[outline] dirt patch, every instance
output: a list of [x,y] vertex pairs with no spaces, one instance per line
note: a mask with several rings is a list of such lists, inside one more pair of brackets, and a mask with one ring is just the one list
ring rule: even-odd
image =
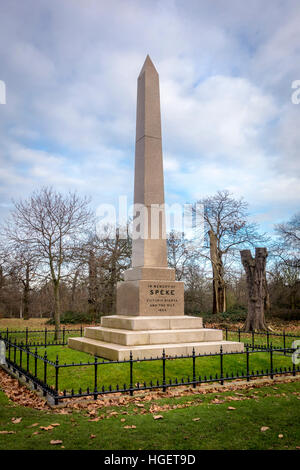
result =
[[[273,332],[282,334],[284,330],[287,333],[298,335],[300,334],[300,321],[281,322],[279,321],[277,322],[267,321],[267,324],[271,330]],[[222,322],[218,322],[211,320],[207,320],[206,318],[205,323],[205,328],[228,328],[228,331],[232,330],[236,330],[240,329],[242,331],[245,324],[241,322],[231,323]]]
[[0,318],[0,329],[7,329],[5,328],[14,329],[26,329],[26,327],[33,329],[36,328],[36,329],[40,328],[41,329],[45,328],[47,320],[49,319],[45,318],[33,318],[28,320],[13,318]]
[[[45,330],[46,326],[49,331],[55,329],[54,325],[47,325],[46,322],[50,319],[46,318],[32,318],[28,320],[13,318],[0,318],[0,330],[4,330],[8,328],[10,330],[26,330],[27,327],[29,330],[38,329]],[[67,329],[78,329],[82,326],[83,328],[87,326],[99,326],[99,323],[95,324],[96,323],[90,324],[69,324],[61,325],[61,328],[65,327]]]

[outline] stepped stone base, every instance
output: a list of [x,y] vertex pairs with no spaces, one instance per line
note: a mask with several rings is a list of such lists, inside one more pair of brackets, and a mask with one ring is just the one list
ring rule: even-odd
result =
[[243,344],[241,343],[228,341],[215,341],[174,344],[160,344],[133,346],[125,346],[91,339],[83,337],[85,338],[69,338],[69,346],[74,349],[107,359],[120,361],[129,359],[130,353],[131,351],[134,359],[139,359],[155,357],[161,357],[164,349],[167,356],[171,356],[192,355],[193,347],[196,354],[200,354],[219,353],[221,344],[224,352],[243,351]]
[[243,351],[243,343],[224,341],[221,330],[203,328],[201,317],[179,316],[169,316],[153,317],[149,316],[129,317],[115,315],[101,318],[101,326],[85,328],[84,337],[78,338],[69,338],[68,344],[71,348],[110,360],[128,360],[131,351],[134,359],[140,359],[161,356],[164,349],[167,356],[191,355],[194,348],[197,354],[219,353],[221,345],[224,352]]
[[101,326],[105,327],[132,330],[155,330],[195,328],[203,328],[203,322],[201,317],[183,316],[185,315],[173,316],[131,316],[113,315],[111,316],[105,316],[101,318]]

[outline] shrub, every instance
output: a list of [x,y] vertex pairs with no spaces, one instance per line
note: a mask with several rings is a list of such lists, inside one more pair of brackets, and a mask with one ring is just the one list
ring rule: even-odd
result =
[[[85,323],[100,322],[100,319],[102,314],[93,314],[85,312],[79,312],[69,311],[70,310],[66,311],[61,314],[61,318],[60,320],[61,324],[72,324]],[[52,318],[47,321],[47,324],[52,325],[54,324],[54,319]]]
[[227,310],[226,312],[217,314],[207,313],[200,314],[198,315],[203,317],[204,322],[209,323],[222,323],[220,322],[231,323],[244,322],[246,319],[247,314],[247,310],[246,307],[242,306],[236,306]]

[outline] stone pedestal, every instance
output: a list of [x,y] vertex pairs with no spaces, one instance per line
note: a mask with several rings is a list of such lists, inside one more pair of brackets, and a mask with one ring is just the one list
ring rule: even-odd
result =
[[133,280],[119,283],[117,289],[117,315],[140,316],[159,316],[184,315],[184,282],[169,281]]
[[219,353],[221,344],[224,352],[243,351],[243,343],[224,341],[222,331],[214,329],[203,328],[202,318],[182,315],[162,316],[128,316],[116,315],[103,317],[99,327],[85,327],[84,338],[69,338],[69,347],[111,360],[128,360],[131,352],[134,359],[148,358],[162,356],[163,349],[168,356],[192,355],[193,348],[197,354]]

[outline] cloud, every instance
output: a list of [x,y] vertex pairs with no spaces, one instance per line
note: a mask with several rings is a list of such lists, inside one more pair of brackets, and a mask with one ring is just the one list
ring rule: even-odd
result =
[[203,154],[203,158],[217,158],[239,161],[250,158],[260,144],[260,140],[270,120],[276,117],[276,106],[271,96],[262,93],[260,89],[244,78],[224,76],[209,77],[183,94],[179,85],[170,82],[162,83],[162,101],[165,111],[165,128],[167,141],[182,151],[190,152],[198,157]]
[[298,205],[299,139],[298,125],[300,105],[291,104],[291,81],[298,78],[299,50],[297,41],[300,16],[299,1],[265,0],[263,9],[259,0],[246,4],[237,0],[197,1],[182,2],[177,0],[142,2],[135,0],[107,2],[75,0],[32,1],[22,2],[12,0],[0,5],[1,24],[0,45],[1,80],[6,82],[8,104],[0,106],[0,176],[2,184],[0,204],[7,208],[13,195],[26,196],[38,185],[51,184],[62,190],[72,188],[91,195],[95,207],[101,202],[113,202],[122,193],[132,198],[135,130],[136,80],[146,54],[150,54],[160,74],[161,92],[166,201],[184,202],[188,199],[200,198],[219,189],[228,188],[237,196],[244,195],[249,202],[252,212],[276,218],[288,218]]

